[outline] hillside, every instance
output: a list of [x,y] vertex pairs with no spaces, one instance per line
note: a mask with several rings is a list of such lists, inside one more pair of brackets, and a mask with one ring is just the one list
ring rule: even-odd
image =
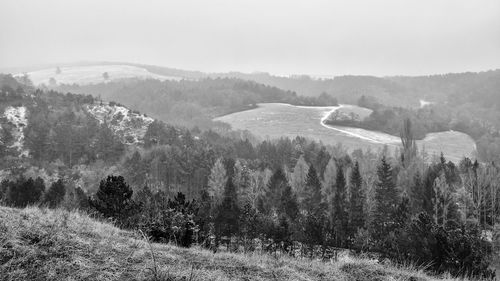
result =
[[[97,221],[82,213],[35,208],[17,209],[0,207],[0,280],[360,280],[437,280],[413,268],[404,268],[378,264],[373,261],[344,256],[335,262],[323,262],[306,259],[299,260],[288,257],[275,257],[268,255],[233,253],[214,253],[195,247],[187,249],[164,244],[148,243],[137,233],[121,230],[109,224]],[[152,258],[153,253],[156,263]]]
[[[17,78],[26,74],[36,86],[62,84],[75,84],[82,85],[113,81],[130,78],[166,80],[179,80],[184,77],[162,75],[151,72],[142,67],[133,65],[113,64],[102,64],[98,65],[78,65],[48,68],[21,73],[15,75]],[[107,77],[104,77],[104,73],[106,73]]]

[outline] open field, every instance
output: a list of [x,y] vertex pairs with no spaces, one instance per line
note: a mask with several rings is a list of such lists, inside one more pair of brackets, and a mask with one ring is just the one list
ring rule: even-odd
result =
[[99,83],[107,81],[103,77],[103,73],[107,72],[109,75],[109,80],[115,80],[129,78],[149,79],[170,80],[179,80],[182,78],[178,77],[164,76],[150,72],[144,68],[127,65],[93,65],[89,66],[76,66],[60,67],[61,73],[56,73],[56,68],[49,68],[26,73],[35,85],[40,85],[42,84],[49,85],[50,78],[54,78],[58,84],[77,84],[82,85]]
[[148,243],[136,233],[121,230],[109,224],[96,221],[81,213],[37,208],[15,209],[0,206],[0,280],[171,280],[201,281],[213,280],[362,280],[437,280],[414,268],[408,267],[399,267],[388,264],[381,265],[375,261],[345,256],[340,257],[338,261],[327,262],[255,253],[214,253],[197,247],[187,249],[165,244]]
[[[322,121],[333,111],[340,108],[345,111],[352,110],[361,116],[370,113],[366,110],[352,105],[342,105],[338,107],[314,107],[294,106],[286,104],[271,103],[269,104],[260,104],[258,108],[240,112],[216,118],[215,120],[225,122],[231,125],[234,129],[247,130],[262,138],[271,138],[304,136],[324,143],[333,145],[341,143],[350,150],[359,149],[370,149],[374,150],[381,149],[385,145],[393,149],[400,146],[400,138],[380,132],[371,131],[358,128],[325,125]],[[424,147],[429,156],[439,155],[442,151],[448,160],[459,161],[463,156],[474,157],[475,153],[475,143],[470,136],[459,132],[448,131],[437,133],[428,134],[424,140],[416,142],[421,150]]]

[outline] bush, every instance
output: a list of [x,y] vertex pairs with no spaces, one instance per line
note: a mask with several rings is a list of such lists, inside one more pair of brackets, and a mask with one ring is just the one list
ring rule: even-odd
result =
[[455,276],[472,276],[486,278],[490,278],[494,276],[494,272],[488,268],[488,261],[492,252],[491,244],[482,238],[480,229],[476,226],[451,226],[446,228],[436,225],[431,217],[426,213],[421,213],[410,222],[406,228],[396,235],[396,240],[384,241],[387,250],[383,253],[392,260],[407,261],[416,264],[427,266],[432,270],[438,273],[449,272]]
[[137,193],[137,200],[141,210],[138,219],[138,228],[145,232],[154,242],[173,242],[178,245],[184,247],[190,247],[193,242],[198,229],[197,225],[194,220],[198,209],[194,200],[188,202],[183,194],[179,192],[173,200],[167,198],[166,194],[160,191],[154,194],[146,187]]

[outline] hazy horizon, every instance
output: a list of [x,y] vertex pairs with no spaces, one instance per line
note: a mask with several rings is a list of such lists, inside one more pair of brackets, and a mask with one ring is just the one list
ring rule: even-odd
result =
[[398,75],[426,75],[456,72],[483,71],[500,68],[500,1],[487,0],[475,1],[409,1],[404,3],[395,0],[371,1],[309,1],[305,2],[287,1],[152,1],[145,4],[141,1],[60,1],[0,0],[0,68],[85,61],[114,61],[156,65],[174,68],[207,72],[266,72],[276,75],[308,74],[314,76],[361,75],[387,76]]

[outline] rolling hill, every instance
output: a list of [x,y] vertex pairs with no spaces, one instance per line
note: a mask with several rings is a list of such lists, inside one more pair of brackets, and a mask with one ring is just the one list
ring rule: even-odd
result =
[[[162,75],[151,72],[144,68],[133,65],[109,64],[97,65],[83,65],[49,68],[16,74],[15,76],[21,76],[26,74],[36,86],[56,84],[74,84],[81,85],[94,84],[130,78],[166,80],[179,80],[184,77]],[[104,77],[103,73],[107,73],[108,77]]]

